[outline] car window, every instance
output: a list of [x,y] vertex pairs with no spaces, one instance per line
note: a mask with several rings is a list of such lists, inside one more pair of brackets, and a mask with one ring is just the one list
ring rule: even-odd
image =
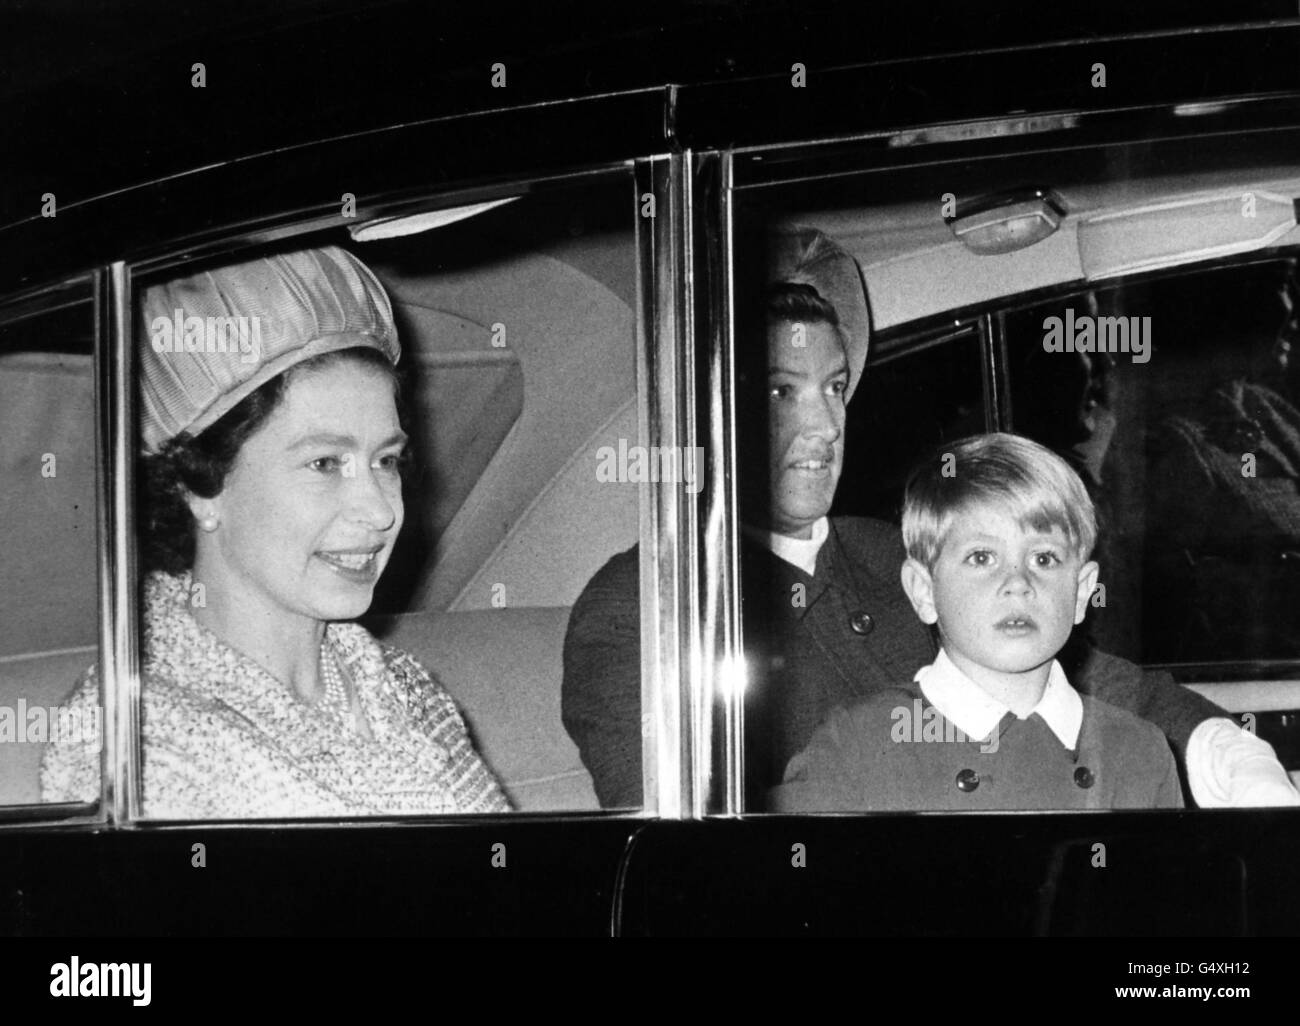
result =
[[43,800],[38,769],[46,748],[85,744],[90,753],[82,780],[88,802],[98,800],[102,707],[97,684],[90,688],[84,702],[69,701],[76,683],[98,656],[94,379],[93,374],[94,318],[89,286],[82,281],[17,308],[0,309],[0,497],[0,527],[6,540],[0,561],[0,679],[0,805],[27,805]]
[[[941,443],[985,430],[988,414],[980,327],[974,319],[871,338],[871,309],[857,264],[834,236],[835,219],[776,220],[765,231],[758,212],[744,230],[756,236],[740,273],[765,274],[772,284],[756,289],[752,280],[737,289],[742,301],[763,304],[764,316],[738,310],[741,350],[737,355],[741,615],[746,638],[745,809],[763,812],[792,760],[811,741],[828,712],[866,696],[859,659],[876,660],[865,641],[884,645],[875,672],[905,680],[920,666],[888,655],[895,631],[905,632],[919,650],[929,651],[929,635],[910,610],[897,584],[901,557],[896,538],[903,484],[914,463]],[[835,325],[821,318],[821,298],[836,298]],[[767,334],[766,362],[753,351],[761,323]],[[805,281],[820,292],[810,299],[803,291]]]
[[[1014,428],[1066,455],[1088,482],[1104,524],[1099,543],[1106,591],[1089,624],[1107,649],[1146,664],[1219,664],[1219,679],[1249,679],[1262,665],[1300,658],[1300,575],[1296,572],[1300,534],[1300,410],[1300,391],[1291,347],[1294,336],[1294,261],[1280,260],[1196,271],[1080,294],[1007,317]],[[1049,319],[1142,334],[1148,347],[1143,353],[1047,353],[1042,342]]]
[[[641,760],[635,746],[641,730],[639,503],[659,475],[639,438],[634,316],[636,273],[631,182],[621,175],[586,187],[526,197],[437,231],[357,248],[392,295],[402,337],[414,339],[411,400],[417,452],[408,483],[407,525],[371,618],[386,641],[411,650],[456,698],[484,760],[501,781],[514,810],[532,812],[640,806]],[[592,580],[613,582],[613,608],[589,601]],[[618,659],[610,659],[608,631],[616,631],[624,646]],[[618,759],[606,739],[615,732]]]
[[[757,310],[779,325],[789,353],[809,344],[805,320],[837,326],[851,374],[847,407],[820,396],[786,418],[776,404],[795,401],[797,381],[770,382],[768,426],[754,425],[757,396],[738,393],[738,518],[747,539],[739,554],[746,682],[743,742],[746,810],[788,812],[987,808],[1172,807],[1193,801],[1182,760],[1191,726],[1230,712],[1273,742],[1293,772],[1297,603],[1295,564],[1297,450],[1293,203],[1300,179],[1289,159],[1262,137],[1193,148],[1182,142],[1086,150],[1063,162],[1048,151],[1013,161],[959,159],[894,169],[898,157],[863,146],[855,157],[874,169],[852,174],[853,149],[744,155],[734,171],[736,361],[742,368],[755,343]],[[939,480],[961,475],[949,444],[993,430],[1030,440],[1019,456],[1028,490],[1060,480],[1060,509],[1094,507],[1096,529],[1054,513],[1074,568],[1051,656],[1033,665],[1053,675],[1035,701],[1066,684],[1082,712],[1078,729],[998,703],[1011,718],[995,729],[926,680],[956,681],[978,706],[974,633],[961,638],[952,624],[977,606],[942,599],[938,558],[953,523],[918,512],[908,560],[899,530],[905,480],[915,468]],[[1034,722],[1090,765],[1055,789],[1030,782],[993,800],[985,794],[1013,781],[1012,762],[990,763],[979,745],[926,749],[927,741],[989,742]],[[845,316],[846,302],[836,254],[852,256],[865,290],[866,313]],[[1105,351],[1058,343],[1086,325],[1122,338]],[[804,240],[801,262],[774,260],[791,232]],[[997,630],[1038,636],[1043,624],[995,619]],[[1260,683],[1250,698],[1204,685],[1234,680]],[[1020,517],[1016,531],[1048,530],[1042,511]],[[852,353],[856,333],[868,352],[858,381]],[[1115,771],[1120,752],[1141,752],[1140,765]],[[747,437],[768,459],[746,462]],[[971,494],[986,496],[1009,486],[1004,478]],[[1017,445],[988,439],[962,448]],[[926,787],[937,804],[915,804]],[[1125,794],[1118,776],[1140,784]],[[823,299],[840,318],[818,312]]]
[[[490,209],[386,221],[381,232],[337,230],[213,257],[133,278],[138,368],[141,721],[139,812],[144,819],[229,819],[599,809],[591,766],[600,769],[602,731],[640,738],[641,704],[638,522],[646,489],[696,466],[660,466],[641,445],[635,330],[634,193],[628,173],[528,192]],[[629,643],[621,662],[565,650],[571,615],[592,578],[613,582],[614,607],[596,609],[597,624]],[[320,624],[319,652],[291,664],[257,621]],[[309,333],[341,352],[312,362],[291,352]],[[640,789],[640,752],[619,750],[619,772]],[[392,328],[401,347],[395,391],[388,386]],[[612,727],[593,717],[602,703],[623,717]],[[561,707],[571,677],[578,697]]]
[[866,516],[888,521],[898,520],[903,486],[913,463],[941,442],[985,431],[988,406],[985,401],[979,330],[970,323],[962,327],[897,339],[868,357],[860,391],[846,409],[845,469],[832,514]]

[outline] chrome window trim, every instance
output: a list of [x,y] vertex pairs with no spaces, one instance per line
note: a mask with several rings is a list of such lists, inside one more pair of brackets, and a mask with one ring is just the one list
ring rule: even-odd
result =
[[[878,171],[898,171],[937,164],[1096,149],[1101,147],[1173,142],[1295,129],[1300,111],[1300,92],[1288,91],[1219,100],[1213,118],[1260,114],[1288,115],[1283,125],[1242,124],[1202,127],[1206,122],[1180,114],[1181,102],[1144,104],[1093,109],[1036,110],[964,119],[928,122],[893,128],[737,146],[730,150],[736,159],[736,190],[744,192],[804,183],[833,180]],[[1070,124],[1049,130],[889,145],[896,136],[932,130],[991,128],[1007,122],[1030,121],[1067,116],[1074,119]],[[767,177],[757,171],[767,155],[784,157],[795,170],[781,177]],[[817,164],[844,153],[856,157],[861,163],[848,170],[821,170]],[[1108,131],[1115,125],[1120,134],[1105,138],[1078,138],[1083,130]],[[1130,134],[1122,134],[1127,119],[1138,119]],[[889,156],[914,158],[891,162]]]
[[[694,807],[690,714],[691,681],[698,676],[699,646],[693,630],[696,614],[697,507],[680,486],[660,481],[642,489],[640,567],[642,693],[643,814],[669,819],[689,818]],[[638,426],[646,446],[679,447],[694,445],[694,333],[690,315],[694,290],[689,232],[691,203],[690,152],[643,160],[636,164],[638,277]],[[653,216],[644,215],[646,198],[653,198]]]
[[999,309],[988,312],[979,318],[981,341],[981,360],[984,376],[985,421],[987,429],[991,431],[1009,431],[1012,423],[1011,396],[1008,363],[1006,347],[1005,310]]
[[139,818],[141,805],[140,688],[138,608],[135,596],[138,577],[135,540],[133,425],[136,390],[132,387],[135,357],[132,343],[131,271],[124,261],[117,261],[100,273],[97,334],[102,344],[96,348],[103,357],[97,431],[100,474],[107,474],[102,486],[100,599],[105,615],[101,617],[101,687],[104,698],[104,744],[102,754],[102,804],[110,826],[126,826]]
[[698,243],[695,266],[706,283],[697,298],[695,323],[706,347],[706,380],[701,383],[700,401],[708,408],[707,472],[701,494],[701,614],[698,624],[702,668],[693,692],[695,731],[695,771],[694,816],[743,814],[744,810],[744,720],[746,669],[741,619],[740,568],[740,532],[737,483],[735,368],[733,156],[730,152],[701,152],[695,160],[694,173],[702,198],[694,212],[693,233]]

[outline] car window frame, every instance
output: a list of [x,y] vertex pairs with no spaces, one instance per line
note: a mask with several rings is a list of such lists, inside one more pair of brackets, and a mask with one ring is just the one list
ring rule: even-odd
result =
[[[140,663],[135,489],[134,280],[142,276],[155,279],[199,261],[349,225],[337,213],[275,217],[273,224],[233,224],[208,230],[201,242],[180,239],[68,278],[94,282],[97,499],[99,503],[99,661],[104,709],[101,797],[96,807],[24,806],[0,811],[0,827],[41,825],[45,822],[110,829],[263,828],[332,825],[366,826],[499,820],[534,821],[584,817],[689,818],[694,786],[679,754],[696,734],[681,716],[690,710],[688,679],[680,670],[700,663],[695,617],[694,529],[699,520],[696,497],[669,483],[650,482],[640,489],[638,502],[643,652],[642,668],[643,718],[650,742],[644,748],[645,799],[640,809],[441,816],[398,816],[191,821],[144,817],[141,807]],[[638,432],[650,445],[695,445],[695,426],[686,414],[693,409],[689,290],[682,287],[691,243],[684,228],[692,215],[688,180],[689,158],[663,153],[477,184],[356,196],[357,223],[466,205],[546,189],[576,188],[584,181],[624,178],[632,207],[636,298],[633,312]],[[0,300],[0,315],[16,304],[61,287],[57,284],[32,287]]]
[[[729,257],[734,239],[735,211],[742,195],[768,188],[890,173],[909,168],[1011,159],[1020,154],[1035,155],[1179,141],[1192,137],[1264,137],[1272,128],[1300,133],[1300,96],[1288,94],[1238,98],[1195,111],[1176,104],[1150,104],[1137,119],[1132,109],[1067,112],[1059,116],[1025,112],[1010,116],[909,125],[905,131],[877,130],[831,137],[734,146],[698,154],[716,153],[727,167],[724,194],[716,204],[712,217]],[[1251,259],[1265,260],[1296,248],[1270,244],[1252,250],[1111,275],[1090,282],[1086,278],[989,299],[893,325],[872,336],[872,347],[902,345],[904,354],[915,336],[943,337],[945,328],[978,325],[988,430],[1012,430],[1012,418],[1005,315],[1015,309],[1087,290],[1161,278]],[[738,551],[715,555],[727,570],[709,578],[706,601],[727,612],[727,630],[714,634],[711,672],[700,674],[695,687],[697,705],[720,712],[725,733],[699,742],[723,751],[721,796],[703,811],[705,818],[768,817],[770,813],[742,810],[744,686],[727,691],[713,685],[730,667],[745,666],[738,602]],[[727,299],[712,310],[716,344],[722,346],[731,367],[735,346],[733,262],[728,258],[719,290]],[[734,488],[728,522],[737,531]],[[712,734],[711,722],[701,716],[695,728]],[[696,791],[707,796],[711,785],[701,778]],[[734,404],[725,429],[734,431]],[[734,397],[734,380],[725,384]],[[870,813],[874,815],[908,815],[912,813]],[[735,466],[734,446],[728,457]]]
[[[112,577],[103,541],[109,535],[110,513],[107,476],[102,455],[107,436],[108,398],[102,384],[106,361],[99,340],[104,317],[107,288],[104,269],[98,268],[60,277],[50,282],[16,291],[0,299],[0,327],[63,309],[85,306],[91,319],[92,349],[93,446],[96,549],[95,566],[96,622],[95,663],[102,667],[113,642],[106,615]],[[110,820],[109,790],[106,769],[110,744],[112,711],[106,698],[107,690],[101,678],[100,697],[102,704],[101,735],[100,797],[91,803],[39,802],[35,804],[0,806],[0,831],[34,824],[102,826]]]

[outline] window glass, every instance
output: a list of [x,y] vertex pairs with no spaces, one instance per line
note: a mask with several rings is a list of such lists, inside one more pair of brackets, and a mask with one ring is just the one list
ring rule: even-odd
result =
[[[877,170],[852,173],[852,147],[736,156],[736,345],[742,600],[747,679],[744,746],[746,809],[777,812],[1165,808],[1245,794],[1237,770],[1251,752],[1267,767],[1269,803],[1293,804],[1297,646],[1300,431],[1296,412],[1294,210],[1300,171],[1271,137],[1106,147],[925,164],[923,155],[861,150]],[[1115,337],[1110,349],[1057,344],[1087,326]],[[1276,747],[1267,752],[1231,725],[1234,719]],[[1229,682],[1250,680],[1259,687],[1233,694]]]
[[631,179],[623,175],[534,192],[468,217],[389,223],[375,242],[338,230],[134,280],[138,365],[142,668],[141,808],[146,819],[209,819],[532,812],[641,805],[638,507],[650,479],[648,456],[639,450],[634,315],[636,277]]
[[907,681],[931,646],[928,629],[916,619],[899,587],[898,520],[904,482],[913,464],[940,443],[982,431],[986,422],[980,335],[973,321],[871,338],[871,299],[861,277],[859,240],[843,230],[843,216],[775,217],[760,208],[742,230],[751,235],[738,292],[742,298],[737,345],[742,614],[747,672],[745,732],[745,807],[750,811],[767,810],[790,762],[811,743],[828,712],[871,696],[881,680]]
[[[1144,663],[1217,664],[1217,679],[1249,678],[1261,663],[1300,659],[1300,491],[1300,389],[1291,348],[1295,336],[1294,261],[1266,261],[1171,276],[1080,295],[1008,317],[1015,427],[1066,455],[1089,483],[1103,523],[1099,546],[1108,590],[1089,618],[1093,632],[1109,650]],[[1109,317],[1150,334],[1152,346],[1148,361],[1129,354],[1044,353],[1044,319],[1071,311],[1076,315]]]
[[97,586],[93,346],[94,318],[88,287],[62,292],[55,302],[27,309],[0,325],[0,531],[7,541],[0,555],[0,759],[0,805],[23,805],[42,801],[41,758],[51,748],[85,747],[88,757],[77,781],[88,801],[98,800],[102,705],[98,684],[92,681],[80,701],[71,700],[76,682],[97,659]]
[[979,333],[974,326],[896,341],[868,360],[860,391],[846,410],[845,468],[831,513],[898,521],[905,478],[915,462],[940,442],[984,431],[986,418]]
[[1009,357],[1011,429],[1044,445],[1063,457],[1081,477],[1097,510],[1098,540],[1094,558],[1101,564],[1100,589],[1090,605],[1086,623],[1078,633],[1088,633],[1106,650],[1141,663],[1145,638],[1152,640],[1141,613],[1142,559],[1145,531],[1145,483],[1143,442],[1147,416],[1145,393],[1150,380],[1144,366],[1134,365],[1125,354],[1045,352],[1043,324],[1053,317],[1062,321],[1101,316],[1097,296],[1117,297],[1115,293],[1092,292],[1009,313],[1004,319]]
[[388,642],[408,647],[452,693],[468,721],[473,741],[517,811],[640,808],[642,771],[638,508],[652,478],[649,454],[639,442],[634,315],[636,275],[631,181],[619,176],[574,189],[529,196],[439,230],[359,249],[393,297],[400,335],[412,339],[411,432],[417,443],[408,483],[407,523],[374,608],[387,617],[375,625]]

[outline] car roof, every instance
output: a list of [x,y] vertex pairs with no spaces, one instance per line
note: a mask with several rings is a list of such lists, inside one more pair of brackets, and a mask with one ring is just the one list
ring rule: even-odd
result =
[[[1047,19],[1033,3],[934,12],[844,4],[811,11],[785,3],[719,3],[702,0],[644,7],[571,1],[560,18],[549,8],[427,10],[425,3],[395,2],[371,6],[348,0],[297,0],[270,13],[138,0],[127,13],[56,4],[12,12],[0,60],[9,73],[0,92],[11,187],[0,199],[0,226],[34,217],[30,196],[55,191],[62,206],[207,166],[384,128],[645,91],[657,92],[660,115],[647,128],[642,154],[679,146],[813,136],[838,124],[917,123],[1008,110],[1006,87],[1024,100],[1024,77],[1042,79],[1038,66],[1060,68],[1062,48],[1128,63],[1127,74],[1104,95],[1054,96],[1070,107],[1120,101],[1149,70],[1105,42],[1124,39],[1147,49],[1173,41],[1218,55],[1213,78],[1178,77],[1193,58],[1164,62],[1169,90],[1222,89],[1225,74],[1241,78],[1231,92],[1269,90],[1277,76],[1293,75],[1292,48],[1265,45],[1261,37],[1296,15],[1282,0],[1242,0],[1228,16],[1162,3],[1135,12],[1117,4],[1059,5]],[[816,72],[804,96],[790,86],[796,62]],[[193,89],[190,69],[203,63],[207,85]],[[500,89],[490,79],[498,62],[509,72]],[[955,77],[969,85],[958,92],[937,86]],[[443,161],[433,160],[430,175],[445,174]]]

